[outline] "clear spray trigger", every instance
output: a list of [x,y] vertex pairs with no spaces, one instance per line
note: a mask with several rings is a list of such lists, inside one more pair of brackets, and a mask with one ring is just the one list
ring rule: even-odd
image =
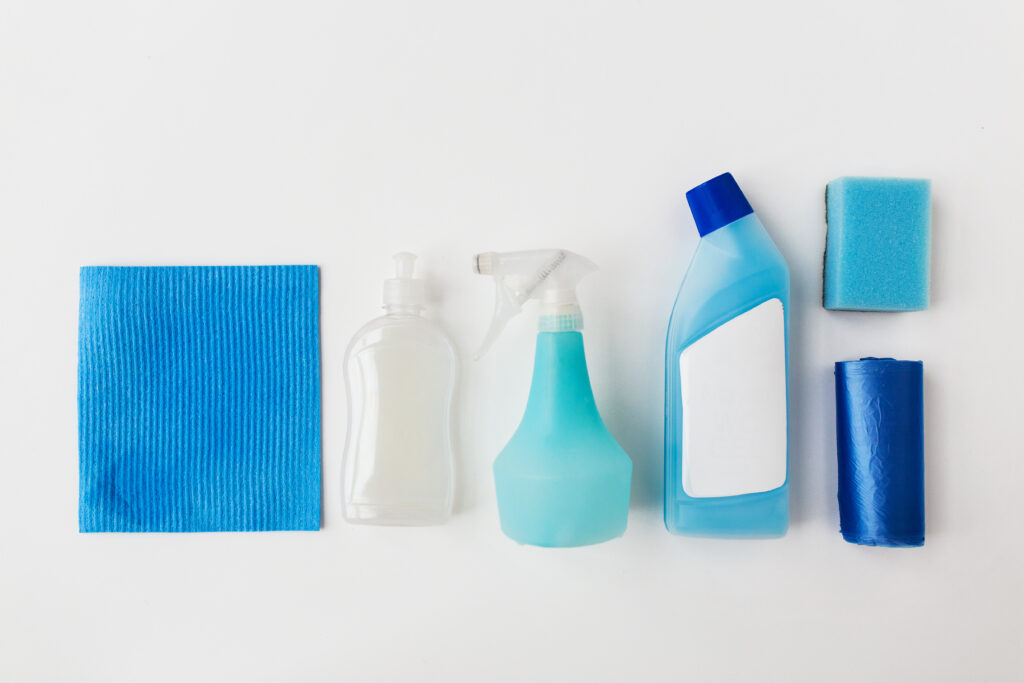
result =
[[509,291],[502,283],[500,278],[495,278],[496,293],[495,308],[491,323],[484,339],[473,359],[478,360],[488,351],[507,324],[509,320],[521,312],[522,306],[513,299]]
[[569,331],[582,329],[582,317],[575,294],[575,287],[581,278],[596,268],[590,261],[569,251],[558,249],[500,253],[486,252],[474,256],[474,270],[477,274],[490,275],[495,279],[496,294],[494,314],[486,335],[474,359],[478,360],[486,353],[512,317],[520,313],[525,302],[537,298],[541,303],[540,330],[545,331]]

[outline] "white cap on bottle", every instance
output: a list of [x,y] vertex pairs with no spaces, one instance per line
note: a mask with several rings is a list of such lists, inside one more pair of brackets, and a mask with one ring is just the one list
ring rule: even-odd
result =
[[424,281],[413,277],[416,255],[406,252],[400,252],[393,256],[395,267],[396,277],[384,280],[383,289],[383,303],[385,308],[398,307],[407,307],[424,308],[426,300]]

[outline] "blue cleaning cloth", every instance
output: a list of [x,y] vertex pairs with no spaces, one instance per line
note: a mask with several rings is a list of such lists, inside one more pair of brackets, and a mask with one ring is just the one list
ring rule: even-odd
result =
[[80,532],[318,530],[320,523],[320,425],[318,269],[314,266],[230,266],[226,267],[83,267],[80,274],[79,392]]
[[829,309],[869,311],[911,311],[928,309],[929,302],[930,258],[930,181],[922,179],[846,177],[829,183],[826,192],[827,239],[824,272],[824,306]]

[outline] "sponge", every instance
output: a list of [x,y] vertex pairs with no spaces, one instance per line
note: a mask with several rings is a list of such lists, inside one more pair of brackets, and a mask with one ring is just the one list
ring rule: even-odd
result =
[[930,258],[930,180],[921,179],[845,177],[829,182],[826,191],[827,238],[824,269],[824,305],[826,309],[869,311],[911,311],[927,309],[929,304]]

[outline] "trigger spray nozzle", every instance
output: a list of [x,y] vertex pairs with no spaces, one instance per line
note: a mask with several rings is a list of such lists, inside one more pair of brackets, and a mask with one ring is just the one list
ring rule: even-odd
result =
[[500,253],[488,252],[477,254],[474,258],[474,272],[494,277],[496,290],[495,308],[491,323],[481,346],[475,355],[477,361],[485,354],[511,318],[521,312],[524,304],[532,298],[541,301],[540,331],[579,331],[583,326],[582,314],[576,298],[575,289],[580,279],[597,268],[590,261],[565,249],[542,250]]

